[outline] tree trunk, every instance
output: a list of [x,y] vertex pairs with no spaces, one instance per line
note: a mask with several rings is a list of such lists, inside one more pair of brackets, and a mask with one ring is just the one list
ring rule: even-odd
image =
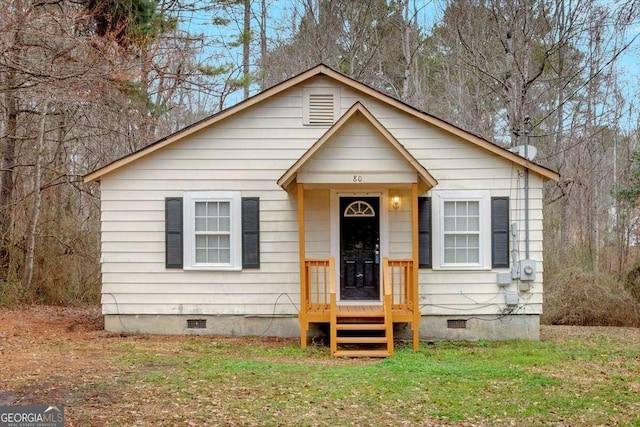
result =
[[264,68],[266,63],[266,59],[268,54],[267,37],[267,11],[266,0],[261,0],[260,32],[260,43],[261,61],[261,65],[263,68],[260,74],[261,78],[260,86],[262,90],[266,89],[266,71]]
[[[564,108],[565,92],[565,49],[563,45],[558,51],[558,65],[557,74],[558,78],[556,98],[556,102],[558,106],[556,117],[556,126],[555,143],[556,151],[561,154],[557,156],[563,160],[557,160],[556,166],[556,170],[561,171],[564,165],[564,159],[567,155],[564,142],[564,130],[565,112]],[[568,195],[564,195],[559,200],[561,216],[560,222],[560,253],[563,257],[567,252],[569,242]],[[559,2],[559,17],[558,22],[559,26],[558,33],[562,35],[565,34],[564,23],[565,25],[565,8],[564,1]]]
[[15,185],[14,180],[15,161],[16,151],[16,142],[18,107],[18,100],[14,90],[11,89],[15,83],[15,73],[12,71],[7,73],[6,87],[10,89],[5,93],[6,119],[6,128],[5,135],[1,142],[2,161],[0,166],[0,281],[5,281],[8,277],[11,260],[11,254],[9,250],[11,243],[11,231],[13,220],[13,194]]
[[35,247],[37,227],[40,214],[42,198],[41,193],[42,167],[42,160],[44,149],[46,126],[46,120],[48,111],[48,102],[45,103],[41,116],[40,130],[39,128],[37,149],[34,174],[34,203],[30,225],[27,237],[27,244],[24,280],[24,287],[23,292],[25,296],[28,296],[31,290],[33,276],[34,264]]
[[249,98],[250,82],[250,52],[251,30],[251,0],[244,0],[244,15],[243,38],[243,73],[244,95],[244,99]]

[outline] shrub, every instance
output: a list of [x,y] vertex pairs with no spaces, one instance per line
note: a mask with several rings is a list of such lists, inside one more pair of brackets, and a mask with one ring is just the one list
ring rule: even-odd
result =
[[545,301],[542,322],[548,324],[597,326],[640,326],[640,304],[614,275],[609,273],[596,274],[576,267],[570,267],[551,274],[545,278]]
[[637,303],[640,303],[640,262],[637,262],[631,269],[628,273],[625,279],[624,285],[629,294],[632,296]]

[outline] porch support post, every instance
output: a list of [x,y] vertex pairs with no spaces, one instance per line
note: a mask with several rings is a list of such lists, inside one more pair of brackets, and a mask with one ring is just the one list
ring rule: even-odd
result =
[[419,297],[419,235],[418,212],[418,182],[412,184],[412,253],[413,257],[412,276],[412,308],[413,312],[412,333],[412,338],[413,350],[417,351],[419,347],[419,328],[421,317],[418,305]]
[[307,333],[308,329],[307,312],[307,302],[308,298],[306,285],[307,281],[306,273],[305,260],[306,256],[305,251],[305,227],[304,204],[304,188],[302,183],[297,183],[297,215],[299,235],[299,252],[300,274],[300,309],[299,313],[300,333],[300,343],[302,348],[306,348],[307,344]]

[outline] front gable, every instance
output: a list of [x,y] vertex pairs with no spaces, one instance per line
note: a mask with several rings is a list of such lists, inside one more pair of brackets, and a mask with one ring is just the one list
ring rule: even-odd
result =
[[357,101],[277,182],[286,190],[294,181],[306,184],[389,184],[398,185],[420,183],[423,188],[432,188],[437,182],[429,173],[361,103]]
[[375,128],[371,123],[361,117],[357,116],[348,122],[322,147],[315,154],[299,171],[296,180],[301,183],[352,183],[357,182],[376,183],[412,183],[417,181],[417,173],[406,160],[389,143]]

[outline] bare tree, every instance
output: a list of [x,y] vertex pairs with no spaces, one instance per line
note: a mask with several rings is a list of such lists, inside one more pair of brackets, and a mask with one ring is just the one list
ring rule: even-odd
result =
[[402,99],[415,98],[410,70],[415,68],[419,51],[424,43],[424,37],[417,23],[418,10],[410,8],[410,1],[389,2],[382,0],[355,2],[344,0],[300,0],[293,3],[290,19],[291,34],[278,41],[261,63],[265,74],[265,86],[270,86],[320,63],[324,63],[344,73]]

